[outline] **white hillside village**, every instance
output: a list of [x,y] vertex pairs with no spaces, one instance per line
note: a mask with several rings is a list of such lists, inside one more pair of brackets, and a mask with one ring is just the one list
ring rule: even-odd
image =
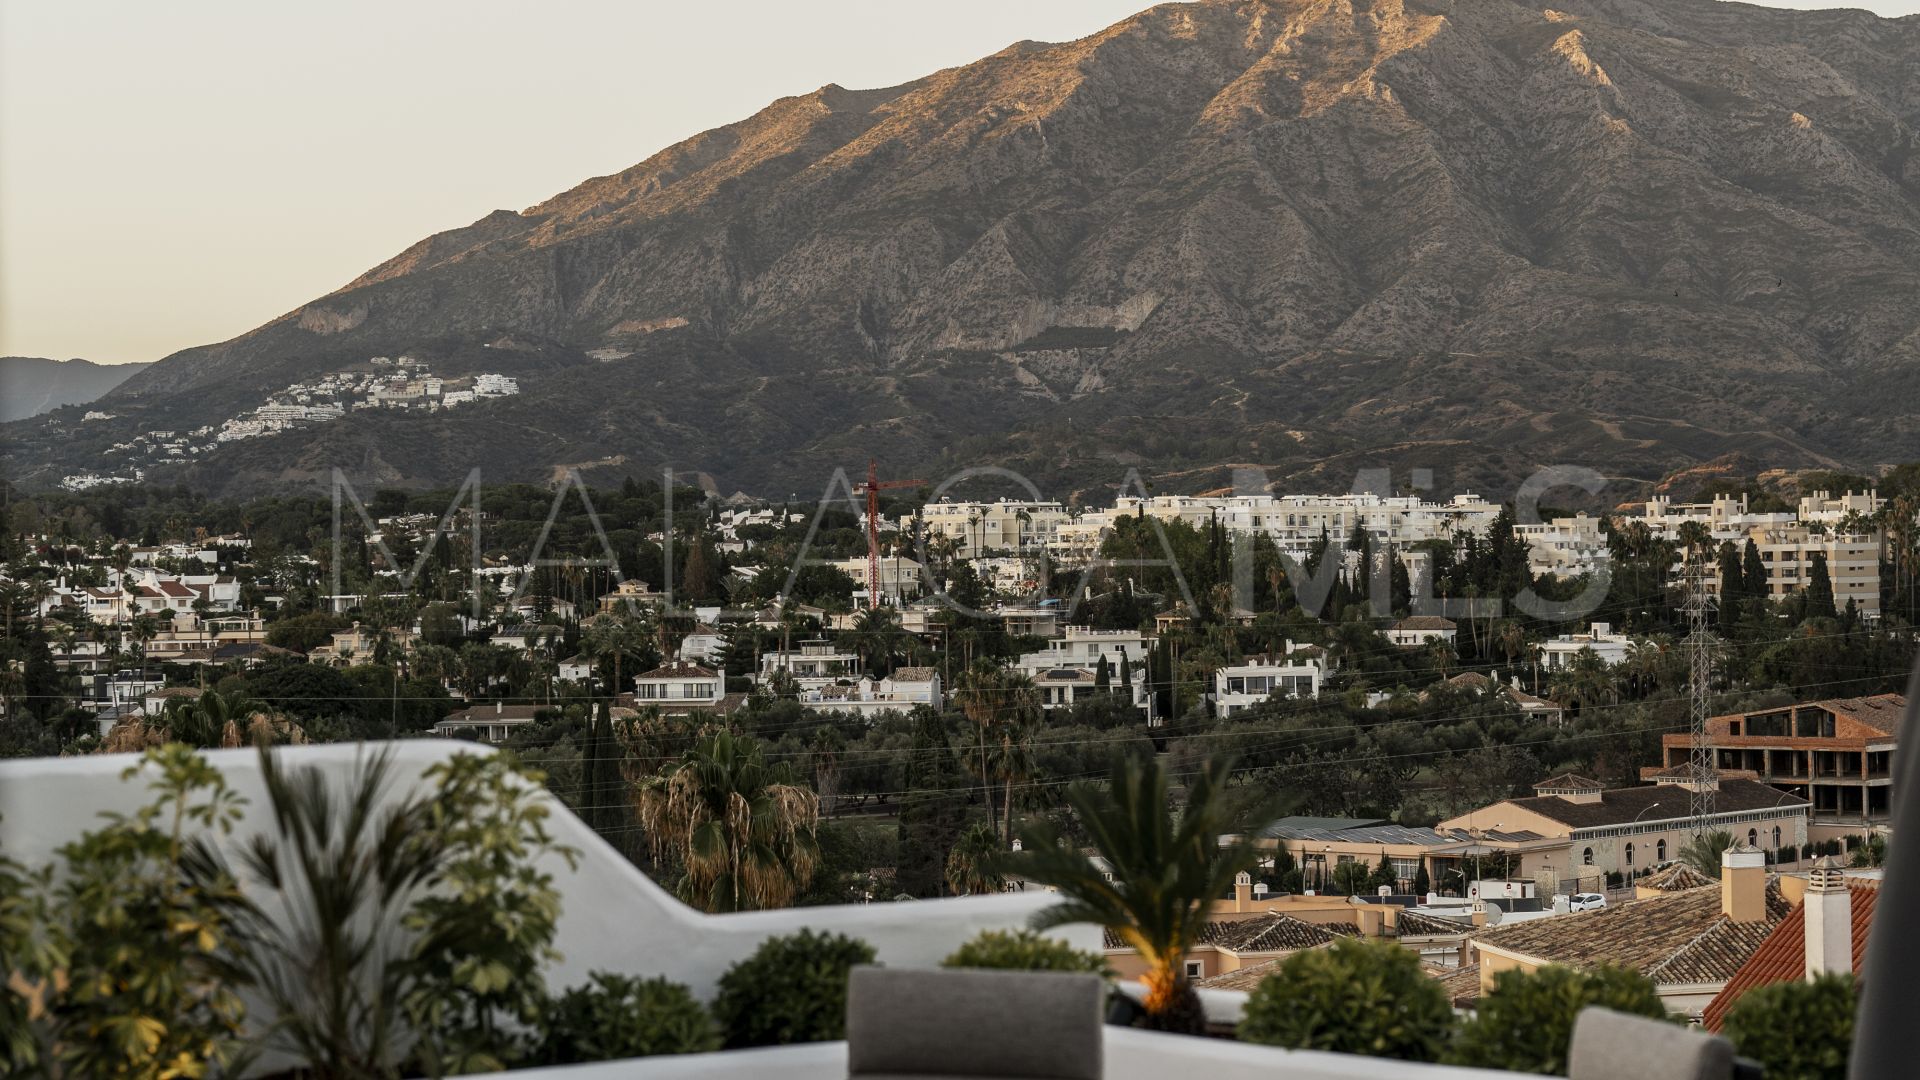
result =
[[[150,466],[185,462],[216,449],[221,444],[266,436],[341,419],[351,412],[380,409],[432,412],[519,394],[518,380],[496,372],[449,378],[434,374],[421,359],[402,357],[371,356],[365,369],[344,369],[328,373],[310,381],[290,384],[247,413],[189,431],[153,430],[107,448],[104,455]],[[64,476],[61,485],[72,492],[110,484],[136,483],[145,478],[143,469],[133,468],[109,473],[88,472]],[[110,419],[105,413],[89,413],[87,419]]]

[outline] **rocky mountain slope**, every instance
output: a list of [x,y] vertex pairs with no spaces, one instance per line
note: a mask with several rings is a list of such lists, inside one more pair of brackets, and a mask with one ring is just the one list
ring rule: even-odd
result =
[[34,416],[65,406],[92,402],[149,365],[143,364],[103,365],[80,359],[62,361],[36,357],[0,356],[0,421],[11,421]]
[[[1057,493],[1116,482],[1133,466],[1173,490],[1218,484],[1228,463],[1259,464],[1299,485],[1345,486],[1360,465],[1438,466],[1457,484],[1502,485],[1542,462],[1581,462],[1642,479],[1735,449],[1778,464],[1872,464],[1920,456],[1920,17],[1886,21],[1860,11],[1793,12],[1705,0],[1557,0],[1554,8],[1497,0],[1220,0],[1156,7],[1079,42],[1018,44],[972,64],[878,91],[822,87],[549,199],[425,239],[342,288],[239,338],[170,356],[116,390],[114,405],[179,427],[215,422],[310,371],[403,350],[459,367],[513,359],[520,397],[430,418],[367,415],[222,451],[180,474],[203,483],[248,486],[315,480],[337,465],[365,482],[444,482],[475,466],[525,479],[584,461],[701,470],[726,490],[817,491],[833,468],[878,456],[898,475],[993,463],[1022,470]],[[15,468],[91,447],[13,429]]]

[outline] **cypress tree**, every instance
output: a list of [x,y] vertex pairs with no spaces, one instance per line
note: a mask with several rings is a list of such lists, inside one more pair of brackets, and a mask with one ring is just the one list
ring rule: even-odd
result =
[[1095,692],[1106,693],[1111,689],[1112,679],[1111,665],[1106,654],[1102,653],[1098,660],[1095,673]]
[[1740,603],[1746,598],[1745,583],[1738,551],[1730,540],[1721,545],[1718,555],[1720,593],[1719,598],[1718,618],[1723,627],[1734,625],[1737,620]]
[[1807,618],[1836,618],[1835,597],[1828,568],[1828,563],[1824,553],[1814,553],[1809,570],[1809,579],[1806,591],[1806,609],[1805,614]]
[[915,896],[940,896],[945,890],[944,866],[947,854],[961,835],[966,815],[964,786],[967,782],[954,763],[942,715],[927,707],[916,711],[905,776],[908,793],[902,800],[896,833],[898,841],[897,882],[902,891]]
[[1757,544],[1750,538],[1746,542],[1742,558],[1743,594],[1750,599],[1765,600],[1770,594],[1767,572]]
[[600,703],[583,749],[583,817],[586,823],[611,843],[616,842],[613,832],[623,817],[620,801],[624,785],[619,765],[616,737],[613,730],[609,702],[603,699]]

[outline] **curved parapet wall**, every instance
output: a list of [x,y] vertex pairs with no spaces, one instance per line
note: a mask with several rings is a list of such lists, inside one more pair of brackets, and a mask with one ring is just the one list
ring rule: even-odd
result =
[[[723,971],[771,937],[808,928],[857,936],[874,945],[881,963],[896,966],[931,966],[980,930],[1023,927],[1034,912],[1054,902],[1050,894],[1009,895],[707,915],[685,905],[635,867],[555,799],[549,826],[557,841],[578,851],[576,867],[555,856],[546,862],[563,898],[556,943],[562,957],[546,973],[555,991],[584,981],[591,970],[666,977],[688,984],[702,998],[710,997]],[[56,860],[59,848],[97,825],[103,813],[130,813],[151,800],[143,781],[120,776],[137,759],[130,755],[0,760],[0,852],[34,867]],[[491,753],[485,748],[443,740],[413,740],[373,744],[340,744],[277,748],[287,765],[321,767],[345,785],[364,756],[387,751],[393,754],[388,800],[398,799],[418,788],[428,767],[460,753]],[[247,804],[242,820],[223,844],[231,859],[248,837],[272,826],[256,750],[209,750],[205,754]],[[1080,949],[1100,950],[1099,929],[1078,924],[1054,932]]]

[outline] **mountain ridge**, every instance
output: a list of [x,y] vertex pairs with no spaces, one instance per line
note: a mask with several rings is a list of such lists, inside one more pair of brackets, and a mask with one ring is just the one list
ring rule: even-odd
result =
[[[343,463],[380,482],[432,483],[465,473],[463,461],[525,476],[605,457],[708,471],[726,487],[781,492],[876,455],[913,471],[995,463],[1075,486],[1135,469],[1171,476],[1256,459],[1278,475],[1326,480],[1329,461],[1441,466],[1465,483],[1508,483],[1536,465],[1569,460],[1644,479],[1733,450],[1765,450],[1797,463],[1872,466],[1884,456],[1920,456],[1920,316],[1907,309],[1920,285],[1920,102],[1902,75],[1920,60],[1920,20],[1683,1],[1587,0],[1544,11],[1501,0],[1162,4],[1073,43],[1024,44],[895,87],[800,94],[532,205],[425,238],[341,288],[231,341],[175,354],[117,389],[115,403],[208,422],[301,373],[370,355],[434,349],[467,364],[503,334],[539,342],[518,371],[527,393],[458,418],[351,418],[279,447],[264,439],[224,484],[311,482]],[[395,460],[366,442],[418,441],[425,422],[450,441]],[[524,435],[523,457],[478,447],[489,427]]]
[[24,419],[66,406],[90,403],[149,365],[142,363],[111,365],[75,358],[60,360],[38,357],[0,356],[0,422]]

